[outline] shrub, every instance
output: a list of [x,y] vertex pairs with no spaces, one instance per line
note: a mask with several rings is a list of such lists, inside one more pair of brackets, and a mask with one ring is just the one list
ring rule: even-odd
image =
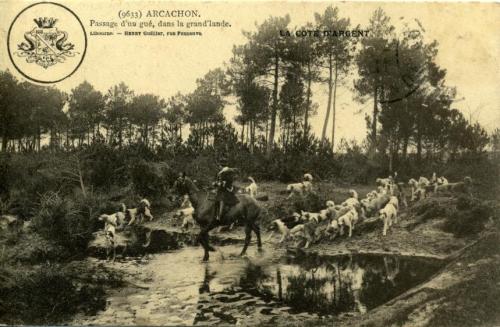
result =
[[416,211],[417,215],[420,215],[423,222],[432,219],[441,218],[446,217],[449,204],[448,202],[442,203],[437,199],[430,199],[420,204],[422,205],[417,206]]
[[468,200],[459,201],[456,208],[459,209],[455,211],[448,217],[443,226],[443,230],[452,233],[458,237],[464,237],[476,235],[484,229],[485,225],[489,218],[494,216],[494,211],[493,207],[484,202],[476,201],[475,202]]
[[126,170],[126,154],[124,151],[120,152],[106,144],[95,143],[85,151],[84,167],[87,172],[88,179],[88,183],[96,187],[107,189],[113,185],[125,185],[129,183],[129,177]]
[[268,208],[269,212],[269,219],[274,219],[283,218],[289,216],[295,212],[299,213],[302,211],[315,212],[319,212],[320,210],[325,208],[326,198],[321,194],[313,193],[309,193],[304,196],[295,196],[289,200],[285,198],[276,200],[273,205]]
[[92,196],[86,197],[79,196],[76,201],[68,196],[64,198],[53,192],[48,192],[41,197],[38,211],[32,220],[34,230],[46,239],[51,240],[62,246],[71,253],[79,254],[83,254],[92,236],[92,232],[96,230],[97,226],[97,217],[101,210],[99,206],[100,201]]
[[44,264],[28,272],[21,267],[11,268],[0,268],[0,275],[4,277],[6,283],[1,283],[0,290],[1,295],[0,302],[0,321],[9,324],[36,324],[40,325],[55,324],[63,322],[70,318],[79,311],[89,314],[94,314],[105,307],[105,300],[104,285],[119,286],[121,277],[113,275],[116,273],[101,268],[97,269],[90,267],[79,267],[76,271],[74,266],[70,265],[66,267],[50,264]]
[[166,194],[168,187],[168,185],[173,183],[175,179],[175,174],[169,166],[169,165],[163,162],[148,162],[144,160],[141,160],[132,166],[131,173],[132,180],[136,193],[146,197],[157,196]]

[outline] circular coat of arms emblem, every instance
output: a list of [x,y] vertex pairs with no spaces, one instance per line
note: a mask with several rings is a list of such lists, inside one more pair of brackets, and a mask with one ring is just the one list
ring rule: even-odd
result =
[[30,5],[19,13],[14,19],[9,29],[7,43],[10,59],[17,70],[25,77],[33,81],[41,83],[55,83],[63,80],[73,74],[81,64],[85,55],[87,44],[87,37],[83,24],[73,11],[60,4],[49,2],[41,2]]

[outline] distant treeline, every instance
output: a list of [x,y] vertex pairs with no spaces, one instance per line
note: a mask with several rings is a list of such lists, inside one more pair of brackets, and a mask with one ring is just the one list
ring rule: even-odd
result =
[[[312,22],[300,27],[305,30],[341,30],[358,29],[369,30],[368,36],[360,38],[280,36],[279,31],[290,29],[290,16],[272,17],[257,25],[255,31],[244,33],[248,42],[233,48],[233,56],[224,67],[212,70],[198,80],[195,90],[188,94],[176,94],[165,100],[153,94],[136,94],[124,82],[111,87],[104,95],[85,81],[66,94],[53,87],[45,87],[17,81],[9,71],[0,72],[0,132],[2,152],[25,152],[40,151],[43,147],[64,152],[99,142],[117,148],[138,144],[153,151],[186,147],[196,151],[212,149],[227,156],[236,148],[269,159],[278,152],[291,156],[295,154],[317,155],[329,157],[338,150],[346,154],[346,147],[350,147],[372,159],[379,158],[385,170],[392,171],[412,159],[419,164],[425,159],[444,161],[465,153],[482,153],[490,141],[493,149],[498,152],[500,130],[488,135],[480,125],[467,120],[459,110],[453,108],[456,91],[445,83],[446,71],[437,65],[438,42],[424,42],[424,27],[419,24],[412,28],[408,23],[398,32],[382,9],[375,10],[368,26],[352,26],[349,18],[340,16],[338,8],[329,7],[322,13],[316,13]],[[366,115],[368,134],[361,144],[335,140],[337,88],[352,92],[355,100],[373,106],[370,115]],[[315,114],[318,104],[313,102],[312,87],[316,84],[324,85],[329,89],[322,134],[316,137],[311,131],[310,116]],[[236,101],[238,113],[234,122],[227,121],[222,111],[230,101]],[[331,136],[325,134],[330,123],[334,126]]]

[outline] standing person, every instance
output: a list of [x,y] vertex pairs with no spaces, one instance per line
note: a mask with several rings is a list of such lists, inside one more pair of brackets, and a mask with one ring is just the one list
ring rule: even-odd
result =
[[189,192],[189,191],[186,186],[186,179],[188,179],[187,174],[184,172],[179,172],[178,177],[174,183],[173,187],[180,196],[181,197],[176,199],[177,203],[181,203],[181,201],[183,201],[185,194],[186,196]]

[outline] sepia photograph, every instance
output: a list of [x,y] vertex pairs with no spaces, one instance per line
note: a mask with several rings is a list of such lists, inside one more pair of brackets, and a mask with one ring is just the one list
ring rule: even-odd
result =
[[0,0],[0,326],[187,326],[500,327],[500,33],[500,6],[498,2],[269,1],[100,1],[66,0],[53,2]]

